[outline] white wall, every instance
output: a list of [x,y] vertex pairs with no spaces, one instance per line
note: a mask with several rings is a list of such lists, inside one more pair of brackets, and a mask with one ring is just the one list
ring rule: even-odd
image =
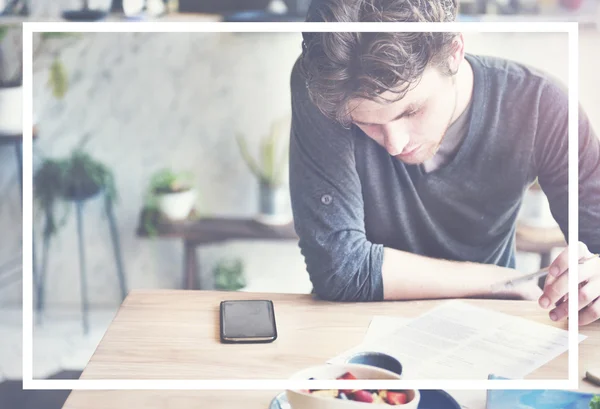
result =
[[[157,168],[170,165],[193,170],[200,192],[201,211],[212,214],[250,216],[256,211],[256,183],[241,162],[233,137],[236,130],[242,130],[255,141],[267,130],[271,120],[289,111],[289,71],[300,50],[300,34],[92,34],[63,52],[63,58],[71,74],[72,86],[65,100],[59,103],[47,97],[44,74],[35,77],[35,104],[40,126],[40,141],[35,145],[38,151],[50,156],[66,154],[86,131],[93,135],[88,147],[95,156],[112,167],[116,175],[121,201],[116,210],[130,288],[178,288],[181,282],[182,247],[178,241],[138,239],[135,234],[143,193],[150,173]],[[216,246],[199,252],[203,269],[207,271],[217,257],[226,254],[244,257],[251,290],[306,292],[311,288],[296,244],[234,243],[227,246]],[[566,81],[566,36],[551,34],[467,34],[466,39],[470,52],[492,54],[516,59],[537,66]],[[108,233],[98,203],[90,203],[85,215],[90,294],[93,304],[117,304],[119,297]],[[48,304],[79,306],[78,265],[75,228],[72,218],[53,245],[48,274]],[[19,194],[12,150],[0,148],[0,223],[1,229],[0,262],[20,250],[21,231]],[[598,33],[581,32],[581,102],[587,110],[596,129],[600,129],[599,96],[594,90],[599,90]],[[0,303],[20,303],[20,286],[0,291]]]

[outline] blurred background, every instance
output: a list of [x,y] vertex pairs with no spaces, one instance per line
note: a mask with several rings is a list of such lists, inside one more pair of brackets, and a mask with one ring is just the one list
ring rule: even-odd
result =
[[[34,311],[34,378],[77,377],[90,358],[128,290],[151,288],[176,289],[184,288],[266,292],[310,293],[312,287],[293,231],[287,184],[287,149],[290,114],[289,75],[301,49],[300,33],[85,33],[72,35],[36,35],[34,41]],[[148,1],[142,10],[132,3],[90,2],[87,9],[78,1],[0,2],[8,10],[0,19],[0,229],[0,390],[14,390],[21,376],[22,226],[20,171],[22,128],[20,117],[20,21],[77,19],[195,21],[299,19],[307,9],[304,3],[257,1],[251,8],[247,2],[159,2],[163,7]],[[598,1],[566,1],[524,1],[464,3],[461,19],[575,19],[580,21],[580,101],[596,130],[600,129],[600,80]],[[567,83],[567,36],[563,34],[466,34],[468,52],[506,57],[537,67]],[[550,215],[545,197],[534,185],[525,199],[519,224],[517,269],[528,273],[540,267],[564,246],[564,241]],[[44,396],[44,408],[60,407]],[[84,11],[74,16],[64,11]]]

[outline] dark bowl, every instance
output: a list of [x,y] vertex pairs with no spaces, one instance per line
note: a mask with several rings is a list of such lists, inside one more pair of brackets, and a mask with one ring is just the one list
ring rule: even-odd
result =
[[362,352],[355,354],[346,359],[346,363],[368,365],[376,367],[390,371],[399,375],[402,375],[402,365],[398,360],[391,356],[383,353],[375,352]]
[[83,9],[81,10],[71,10],[63,11],[62,16],[65,20],[76,22],[87,22],[98,21],[104,19],[108,15],[108,11],[102,10]]

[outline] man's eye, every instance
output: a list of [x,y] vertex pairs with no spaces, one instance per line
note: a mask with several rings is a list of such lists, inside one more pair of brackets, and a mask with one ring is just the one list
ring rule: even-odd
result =
[[411,117],[417,115],[420,111],[421,110],[416,110],[405,114],[404,117]]

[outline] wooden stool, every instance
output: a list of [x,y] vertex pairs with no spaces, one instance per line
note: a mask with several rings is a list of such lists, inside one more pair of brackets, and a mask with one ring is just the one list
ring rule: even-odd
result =
[[[127,294],[127,287],[121,251],[120,238],[118,232],[116,219],[114,213],[112,201],[106,200],[105,192],[100,192],[88,197],[71,198],[67,199],[74,204],[76,212],[77,234],[78,242],[80,273],[80,284],[81,298],[82,318],[83,330],[86,335],[89,331],[89,322],[88,318],[89,306],[87,288],[87,273],[84,240],[84,220],[83,215],[84,205],[86,201],[102,196],[105,202],[105,208],[116,267],[116,271],[123,302]],[[40,274],[40,283],[38,287],[37,309],[39,318],[44,308],[45,294],[45,281],[48,262],[48,252],[50,245],[50,236],[44,236],[42,260],[42,266]]]

